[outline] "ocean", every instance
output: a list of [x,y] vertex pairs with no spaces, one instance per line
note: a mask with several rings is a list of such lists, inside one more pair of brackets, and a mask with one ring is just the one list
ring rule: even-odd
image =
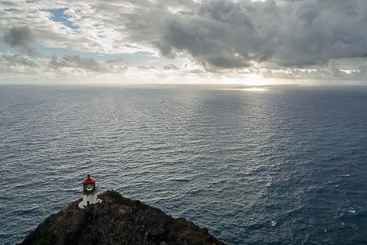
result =
[[82,183],[88,173],[97,180],[100,193],[112,188],[126,197],[138,200],[158,208],[174,217],[182,217],[208,229],[211,234],[229,245],[250,244],[367,244],[367,87],[324,87],[272,86],[254,89],[238,86],[70,86],[1,85],[0,90],[0,221],[0,244],[14,244],[19,242],[41,222],[51,214],[59,211],[81,197]]

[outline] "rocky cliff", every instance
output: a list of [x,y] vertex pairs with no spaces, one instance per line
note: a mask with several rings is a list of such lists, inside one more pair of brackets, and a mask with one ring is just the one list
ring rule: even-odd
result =
[[78,206],[82,199],[75,201],[66,208],[55,214],[53,214],[43,221],[34,231],[29,234],[21,244],[26,245],[59,245],[63,244],[68,245],[76,244],[81,245],[94,244],[115,244],[138,245],[188,245],[192,244],[201,245],[224,245],[224,243],[219,241],[209,233],[206,228],[201,228],[191,222],[189,222],[182,218],[175,219],[156,208],[149,206],[138,201],[129,199],[124,197],[116,191],[110,190],[98,196],[103,202],[81,209]]

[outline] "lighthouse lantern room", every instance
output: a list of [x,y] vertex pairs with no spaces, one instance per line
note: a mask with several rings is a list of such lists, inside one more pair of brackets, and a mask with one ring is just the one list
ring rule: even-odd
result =
[[83,185],[83,192],[82,190],[83,198],[83,202],[82,202],[84,207],[91,205],[89,204],[93,204],[97,203],[97,192],[98,190],[95,185],[96,180],[95,179],[90,177],[90,174],[88,174],[86,179],[82,181]]

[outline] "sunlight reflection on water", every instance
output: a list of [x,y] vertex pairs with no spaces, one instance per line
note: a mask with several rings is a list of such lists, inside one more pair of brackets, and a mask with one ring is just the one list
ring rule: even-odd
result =
[[13,244],[20,241],[45,218],[81,197],[81,182],[88,171],[97,179],[101,191],[114,188],[123,195],[155,206],[175,217],[182,216],[199,225],[207,227],[212,234],[229,245],[252,244],[331,244],[336,241],[351,245],[354,241],[367,242],[364,232],[367,228],[365,220],[367,209],[366,163],[367,135],[367,97],[365,92],[341,92],[298,90],[287,91],[268,87],[249,87],[234,89],[180,89],[78,88],[49,88],[41,87],[27,88],[23,91],[12,89],[0,91],[0,171],[2,180],[0,214],[0,243]]
[[249,88],[240,89],[238,90],[247,91],[266,91],[267,89],[268,88],[264,88],[260,87],[262,88],[258,87],[253,87]]

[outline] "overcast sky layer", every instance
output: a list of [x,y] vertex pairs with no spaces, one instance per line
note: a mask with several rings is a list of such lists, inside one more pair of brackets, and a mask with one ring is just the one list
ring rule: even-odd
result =
[[367,84],[367,0],[268,0],[264,1],[244,0],[240,1],[228,0],[203,1],[199,0],[104,0],[74,1],[41,0],[37,1],[0,1],[0,83],[25,82],[51,82],[132,83],[236,83],[254,85],[281,83],[356,84]]

